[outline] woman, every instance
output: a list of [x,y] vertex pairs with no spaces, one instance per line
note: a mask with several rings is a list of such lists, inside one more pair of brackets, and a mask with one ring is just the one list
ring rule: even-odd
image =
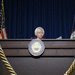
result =
[[45,33],[44,29],[41,27],[37,27],[35,30],[35,35],[37,38],[38,39],[42,39]]

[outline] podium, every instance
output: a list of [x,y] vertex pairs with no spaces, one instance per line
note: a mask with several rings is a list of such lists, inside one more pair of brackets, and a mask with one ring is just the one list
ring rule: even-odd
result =
[[[8,40],[0,40],[0,43],[9,61],[13,67],[15,71],[16,71],[18,75],[63,75],[65,72],[69,67],[74,59],[75,55],[75,40],[64,39],[64,40],[48,39],[41,40],[44,42],[46,49],[45,47],[45,52],[39,57],[36,58],[36,57],[31,56],[28,50],[28,45],[31,40],[29,39],[15,39],[17,40],[13,39],[14,40],[10,39]],[[1,62],[0,67],[1,65],[0,70],[1,68],[0,74],[5,75],[9,75],[7,71]],[[75,73],[73,74],[75,75]]]

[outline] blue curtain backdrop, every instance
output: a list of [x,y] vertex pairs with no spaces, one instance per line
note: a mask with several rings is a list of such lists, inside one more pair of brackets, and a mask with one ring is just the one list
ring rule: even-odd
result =
[[[51,38],[56,38],[60,36],[62,36],[64,38],[69,38],[72,31],[73,21],[73,18],[75,14],[75,0],[5,0],[5,12],[6,22],[5,20],[6,24],[6,28],[8,36],[8,38],[16,39],[20,39],[21,37],[21,39],[34,37],[34,29],[39,26],[43,27],[45,30],[45,37],[48,38],[53,39]],[[75,28],[75,27],[73,27],[74,30]]]

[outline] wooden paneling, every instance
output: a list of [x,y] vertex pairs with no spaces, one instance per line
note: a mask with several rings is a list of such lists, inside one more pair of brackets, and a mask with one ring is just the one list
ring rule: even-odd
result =
[[[75,40],[55,40],[47,39],[42,41],[44,42],[46,49],[45,47],[45,51],[42,56],[74,56],[75,54]],[[3,49],[4,49],[6,55],[9,56],[31,56],[28,51],[28,45],[31,40],[29,38],[28,40],[26,39],[22,40],[1,40],[0,43],[1,44]]]
[[[28,45],[31,40],[29,39],[20,39],[14,40],[11,39],[7,40],[0,40],[0,43],[9,61],[17,73],[19,75],[64,75],[64,73],[69,67],[74,59],[75,53],[75,40],[60,40],[48,39],[44,39],[43,42],[45,43],[46,49],[45,47],[45,52],[40,57],[36,58],[30,55],[30,53],[28,51]],[[0,74],[5,75],[9,75],[7,71],[3,65],[4,64],[0,64],[1,65],[0,69],[1,68]],[[73,74],[75,75],[75,73]]]

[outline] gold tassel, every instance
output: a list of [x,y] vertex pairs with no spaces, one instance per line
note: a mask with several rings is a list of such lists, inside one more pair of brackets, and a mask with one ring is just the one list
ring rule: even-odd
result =
[[75,58],[74,60],[69,68],[64,75],[72,75],[72,74],[75,70]]
[[18,75],[16,73],[10,64],[6,57],[2,48],[1,47],[0,45],[0,58],[6,68],[10,74],[11,75]]

